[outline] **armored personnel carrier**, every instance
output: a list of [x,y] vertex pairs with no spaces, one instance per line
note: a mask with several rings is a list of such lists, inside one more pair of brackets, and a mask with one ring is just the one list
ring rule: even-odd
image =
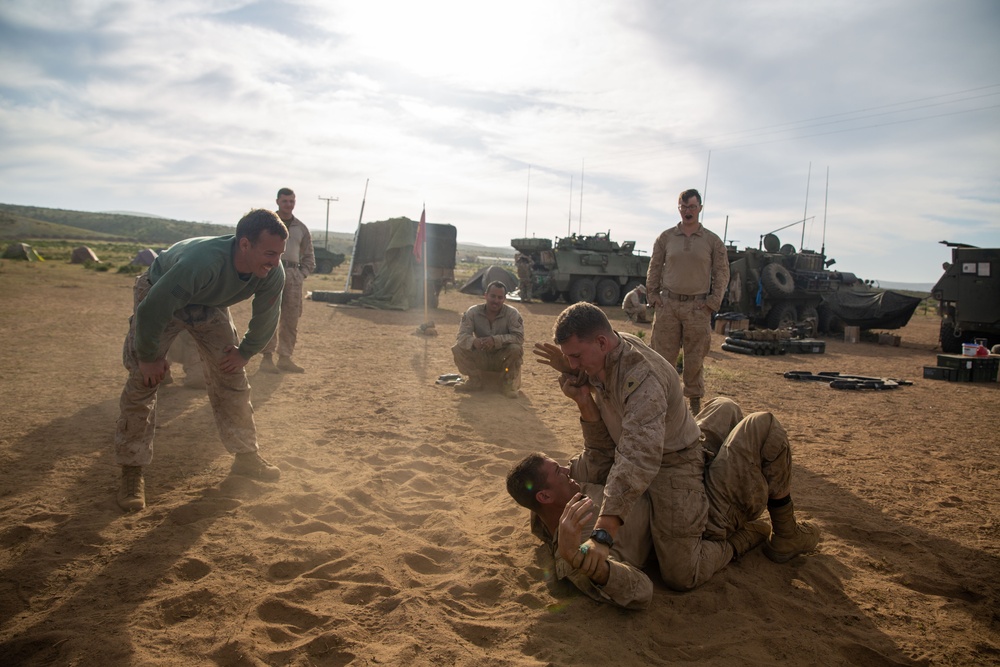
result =
[[932,290],[932,295],[939,303],[939,311],[942,317],[940,332],[940,340],[942,351],[948,354],[961,353],[963,343],[972,343],[977,339],[987,339],[987,347],[1000,343],[1000,248],[986,249],[958,243],[942,242],[952,248],[952,262],[944,264],[944,273]]
[[740,251],[730,244],[728,251],[730,266],[730,283],[720,312],[740,312],[747,315],[752,325],[759,328],[784,329],[797,323],[814,322],[817,333],[839,333],[845,324],[858,326],[864,329],[876,328],[891,329],[902,328],[908,321],[921,299],[877,288],[852,273],[828,270],[835,260],[826,258],[825,253],[806,250],[797,251],[793,245],[781,243],[775,234],[766,234],[762,240],[762,248],[746,248]]
[[602,306],[620,305],[626,293],[645,281],[650,259],[635,252],[635,241],[627,241],[621,244],[611,241],[608,233],[598,233],[592,236],[573,235],[556,239],[554,246],[550,239],[530,238],[511,239],[511,246],[520,253],[531,258],[534,275],[533,282],[533,295],[548,303],[561,298],[567,303],[594,302]]

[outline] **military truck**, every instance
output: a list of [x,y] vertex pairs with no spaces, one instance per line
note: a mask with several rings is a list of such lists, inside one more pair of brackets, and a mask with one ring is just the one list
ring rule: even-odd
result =
[[533,273],[533,296],[547,302],[554,302],[561,297],[566,303],[595,302],[602,306],[620,305],[625,295],[638,285],[645,283],[650,258],[635,251],[635,241],[627,241],[621,244],[611,241],[609,232],[588,236],[573,234],[569,237],[557,238],[554,245],[551,239],[531,238],[516,238],[511,240],[511,245],[515,250],[531,258]]
[[[416,238],[418,222],[404,217],[358,225],[349,277],[349,287],[354,290],[360,290],[367,296],[371,296],[376,289],[376,277],[382,272],[390,272],[399,267],[387,266],[387,258],[394,257],[396,261],[407,260],[407,270],[415,274],[409,278],[415,289],[411,301],[411,307],[423,304],[422,281],[420,277],[423,265],[414,258],[412,249]],[[428,282],[428,306],[437,307],[439,294],[445,283],[454,280],[454,270],[456,261],[457,231],[453,225],[426,223]],[[391,252],[405,248],[407,252],[400,254]],[[392,289],[395,285],[387,285],[387,289]]]
[[932,297],[939,302],[939,312],[942,318],[940,329],[940,342],[942,351],[948,354],[961,353],[963,343],[972,343],[977,339],[987,339],[987,347],[1000,343],[1000,248],[985,249],[965,244],[941,241],[952,249],[952,262],[943,264],[944,273],[932,289]]

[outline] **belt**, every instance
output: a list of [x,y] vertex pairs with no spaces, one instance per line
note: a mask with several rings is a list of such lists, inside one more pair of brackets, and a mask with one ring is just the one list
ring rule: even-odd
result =
[[665,290],[666,295],[668,299],[680,301],[682,302],[700,300],[706,300],[708,294],[690,295],[678,294]]
[[282,260],[283,263],[286,268],[302,269],[303,265],[301,263],[288,261],[286,260]]

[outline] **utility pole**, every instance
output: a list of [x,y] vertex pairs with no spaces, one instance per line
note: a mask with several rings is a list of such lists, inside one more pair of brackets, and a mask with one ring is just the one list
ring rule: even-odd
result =
[[324,248],[328,250],[329,222],[329,206],[331,201],[339,201],[339,198],[331,197],[325,197],[319,196],[318,199],[326,201],[326,228],[325,237]]

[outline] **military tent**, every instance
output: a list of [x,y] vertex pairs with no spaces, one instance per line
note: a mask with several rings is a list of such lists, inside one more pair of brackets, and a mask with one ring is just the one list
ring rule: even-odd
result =
[[366,307],[382,309],[407,310],[411,305],[411,300],[415,287],[420,285],[420,268],[412,254],[417,230],[410,220],[403,218],[391,220],[390,236],[385,251],[385,260],[375,276],[372,293],[358,299],[359,304]]
[[149,247],[138,252],[131,262],[131,265],[150,266],[157,256],[156,252]]
[[464,284],[460,290],[461,293],[480,296],[484,294],[487,286],[494,281],[499,281],[503,283],[509,292],[515,289],[519,284],[518,278],[513,274],[502,267],[497,265],[491,265],[480,270],[468,281]]
[[44,261],[30,245],[22,243],[13,243],[7,247],[3,255],[3,259],[13,259],[29,261]]
[[88,246],[81,246],[75,249],[74,249],[71,255],[70,263],[77,264],[81,264],[89,262],[97,263],[99,260],[95,253]]

